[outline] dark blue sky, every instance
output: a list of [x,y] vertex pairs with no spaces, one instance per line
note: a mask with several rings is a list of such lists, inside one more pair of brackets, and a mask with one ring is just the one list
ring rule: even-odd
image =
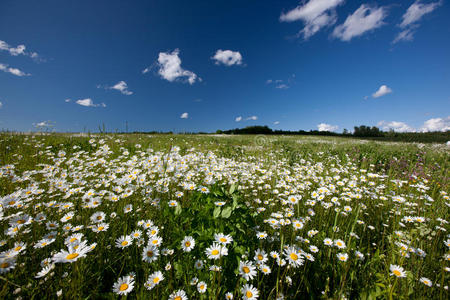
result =
[[[212,131],[251,125],[267,125],[273,128],[293,130],[325,129],[340,131],[362,124],[405,130],[443,130],[450,126],[450,6],[448,1],[371,1],[367,2],[336,0],[284,1],[251,0],[241,1],[38,1],[2,0],[0,7],[0,128],[24,131],[48,124],[58,131],[96,130],[104,122],[108,130],[124,130],[126,120],[130,130]],[[217,50],[232,50],[218,55]]]

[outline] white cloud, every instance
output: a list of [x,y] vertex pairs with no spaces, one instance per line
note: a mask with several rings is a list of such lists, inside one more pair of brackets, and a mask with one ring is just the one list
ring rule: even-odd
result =
[[409,7],[402,17],[402,22],[398,26],[403,29],[400,33],[399,32],[393,41],[394,44],[400,41],[409,41],[413,40],[414,33],[414,29],[419,26],[417,23],[424,15],[430,13],[436,9],[436,8],[442,4],[442,1],[435,2],[426,4],[420,3],[420,0],[417,0]]
[[274,125],[277,125],[281,123],[278,121],[273,122]]
[[130,95],[134,93],[130,91],[129,92],[127,84],[125,81],[121,81],[109,88],[120,91],[121,93],[125,95]]
[[377,98],[388,94],[391,93],[392,93],[392,89],[388,87],[385,85],[381,85],[379,89],[374,93],[372,95],[373,98]]
[[6,73],[10,73],[17,76],[21,77],[24,76],[28,76],[32,74],[28,74],[16,68],[9,67],[7,66],[9,65],[0,63],[0,70],[6,72]]
[[413,28],[408,28],[404,30],[400,32],[399,32],[395,38],[392,43],[394,44],[400,41],[412,41],[414,37],[414,32]]
[[333,32],[333,36],[338,38],[344,41],[349,41],[353,38],[361,35],[367,32],[377,28],[384,24],[383,20],[387,15],[387,10],[383,7],[378,8],[374,7],[370,7],[363,3],[352,15],[349,15],[343,24],[336,26]]
[[0,102],[0,110],[2,108],[3,104],[4,103]]
[[384,121],[379,121],[381,122],[378,122],[377,126],[381,127],[383,131],[388,131],[392,130],[396,132],[415,132],[416,130],[407,124],[403,122],[395,121],[388,122]]
[[441,5],[441,1],[425,4],[420,3],[420,0],[418,0],[409,7],[403,16],[401,24],[399,26],[402,28],[409,26],[409,25],[418,21],[426,14],[430,13],[434,10],[439,6]]
[[273,82],[273,80],[272,79],[268,79],[266,82],[266,84],[269,84]]
[[258,120],[258,117],[256,116],[249,116],[251,117],[247,117],[246,120],[255,120],[253,121]]
[[332,125],[324,123],[321,123],[317,125],[319,131],[326,131],[331,132],[336,131],[339,127],[336,125]]
[[282,13],[280,17],[280,21],[285,22],[291,22],[299,20],[302,20],[305,26],[303,30],[300,33],[303,35],[304,39],[307,39],[319,31],[323,27],[333,25],[336,21],[337,18],[335,10],[336,7],[344,3],[344,0],[311,0],[306,3],[304,2],[300,5],[286,13]]
[[433,118],[428,120],[424,122],[424,124],[420,130],[420,131],[424,132],[441,131],[449,131],[450,129],[450,116],[447,116],[449,117],[443,119],[441,118]]
[[142,72],[144,74],[148,73],[150,71],[151,67],[149,67],[145,68]]
[[72,101],[70,100],[72,99],[69,98],[65,99],[66,104],[67,103]]
[[181,68],[181,60],[178,55],[179,53],[179,49],[175,49],[172,53],[166,52],[159,52],[158,63],[157,61],[159,67],[158,74],[163,78],[171,82],[172,82],[180,78],[186,77],[188,82],[192,85],[197,80],[201,81],[201,79],[194,73],[190,71]]
[[218,49],[220,50],[217,50],[213,58],[211,59],[215,60],[217,65],[222,64],[227,65],[225,66],[240,65],[242,64],[242,55],[237,51],[228,50],[224,50]]
[[37,123],[33,123],[33,127],[34,126],[37,128],[49,127],[53,127],[54,125],[52,121],[48,120],[49,121],[44,121]]
[[95,104],[90,97],[85,99],[80,99],[75,101],[75,103],[83,106],[90,107],[106,107],[106,105],[105,103]]
[[290,87],[288,85],[284,84],[280,84],[275,87],[278,89],[287,89]]
[[189,113],[185,112],[181,114],[180,118],[185,119],[187,119],[189,115],[187,114]]
[[11,54],[9,55],[16,56],[23,55],[28,56],[34,59],[38,59],[42,61],[42,59],[39,59],[39,55],[35,52],[28,52],[24,50],[26,50],[26,46],[22,44],[15,47],[10,46],[9,44],[1,40],[0,41],[0,50],[7,51]]
[[239,116],[235,118],[236,123],[237,122],[240,122],[242,120],[242,116]]

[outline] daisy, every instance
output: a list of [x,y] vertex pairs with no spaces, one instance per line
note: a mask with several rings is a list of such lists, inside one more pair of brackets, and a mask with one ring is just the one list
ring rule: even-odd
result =
[[420,279],[420,283],[421,282],[429,287],[432,287],[432,283],[431,280],[425,277],[421,277]]
[[120,238],[116,239],[116,247],[120,248],[124,248],[130,246],[132,243],[132,239],[131,237],[127,235],[128,236],[121,236]]
[[139,239],[141,237],[142,233],[142,231],[138,230],[136,230],[131,233],[131,237],[134,239]]
[[197,288],[198,292],[202,294],[206,292],[207,288],[207,284],[203,281],[202,281],[197,284]]
[[197,270],[199,270],[203,268],[203,261],[201,260],[197,260],[194,265]]
[[85,240],[84,242],[83,242],[79,244],[70,244],[66,246],[68,246],[68,250],[62,250],[54,255],[53,254],[52,260],[56,263],[72,263],[76,261],[80,258],[85,257],[88,252],[91,251],[90,246],[87,245]]
[[6,273],[15,268],[16,264],[15,258],[13,257],[0,257],[0,274]]
[[292,246],[285,249],[284,254],[286,257],[290,265],[297,267],[303,265],[303,259],[301,256],[300,252],[299,252]]
[[334,245],[340,249],[345,249],[346,247],[345,242],[339,239],[334,241]]
[[228,300],[232,300],[233,298],[233,294],[231,292],[227,292],[225,295],[225,299]]
[[256,274],[257,274],[256,269],[252,262],[248,261],[241,261],[239,267],[239,272],[242,277],[246,280],[253,279]]
[[125,206],[123,211],[125,212],[123,213],[128,213],[132,211],[133,207],[132,208],[132,204],[129,204]]
[[255,300],[258,298],[259,294],[259,292],[253,285],[245,284],[241,289],[241,291],[243,295],[243,299],[246,300]]
[[268,259],[268,257],[265,251],[263,250],[258,249],[255,251],[255,255],[254,260],[258,263],[265,263]]
[[132,291],[134,287],[134,277],[130,276],[126,276],[119,278],[119,279],[113,286],[113,292],[119,295],[126,295]]
[[219,259],[220,257],[228,255],[228,250],[226,247],[222,246],[215,242],[213,242],[213,245],[205,250],[205,252],[209,259]]
[[397,265],[393,265],[391,264],[390,266],[391,276],[393,275],[397,277],[406,277],[406,273],[403,268]]
[[147,233],[148,236],[151,237],[156,236],[159,232],[159,230],[157,226],[152,226],[148,232]]
[[163,279],[164,281],[164,277],[162,273],[163,272],[157,271],[150,275],[149,276],[147,282],[145,283],[145,287],[149,290],[153,289],[156,285],[158,285]]
[[43,267],[43,269],[39,272],[36,274],[35,278],[38,279],[36,278],[41,278],[47,275],[55,266],[54,264],[50,264],[47,266]]
[[271,271],[270,267],[264,264],[259,267],[259,268],[262,273],[266,275],[270,274],[271,272]]
[[265,231],[263,232],[257,232],[256,236],[257,236],[258,239],[265,239],[267,237],[267,233]]
[[154,236],[149,240],[148,244],[150,244],[154,246],[158,247],[160,246],[162,242],[162,238],[158,236]]
[[344,262],[348,260],[348,254],[346,253],[338,253],[337,256],[339,260]]
[[143,255],[143,261],[150,263],[157,260],[159,255],[159,250],[157,247],[150,244],[151,245],[146,245],[148,246],[143,249],[142,257]]
[[327,239],[324,239],[324,244],[328,246],[332,246],[333,245],[333,241],[329,238],[325,238]]
[[93,223],[99,223],[104,221],[106,216],[104,212],[99,211],[99,212],[94,213],[90,218]]
[[304,223],[297,220],[294,220],[292,223],[293,226],[295,230],[302,229],[304,227]]
[[105,223],[99,223],[92,227],[92,229],[93,231],[99,233],[97,232],[107,231],[108,227],[109,229],[109,224]]
[[184,252],[190,252],[195,246],[195,240],[190,236],[185,236],[181,243],[181,246]]
[[171,294],[169,296],[169,300],[188,300],[188,298],[184,290],[179,290],[175,291]]
[[229,235],[224,235],[223,233],[219,233],[214,235],[216,242],[217,242],[223,245],[226,245],[232,242],[233,240],[233,238]]

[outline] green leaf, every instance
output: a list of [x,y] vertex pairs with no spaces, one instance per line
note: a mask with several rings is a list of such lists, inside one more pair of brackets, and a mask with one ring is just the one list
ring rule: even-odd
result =
[[216,218],[220,215],[221,209],[221,207],[216,207],[213,212],[213,217]]
[[175,209],[175,215],[177,215],[181,214],[182,210],[181,206],[179,205],[177,205]]
[[233,194],[235,192],[236,188],[236,184],[232,184],[230,187],[229,192],[229,194]]
[[232,212],[232,208],[230,207],[226,207],[226,208],[222,210],[222,217],[224,218],[228,218],[230,217]]

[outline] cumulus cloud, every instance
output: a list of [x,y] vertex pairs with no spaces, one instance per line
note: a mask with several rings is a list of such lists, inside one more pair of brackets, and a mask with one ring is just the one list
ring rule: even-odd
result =
[[362,4],[353,14],[348,16],[344,23],[335,27],[332,35],[337,38],[341,39],[343,41],[349,41],[353,38],[361,35],[369,31],[376,29],[384,24],[383,20],[387,15],[387,10],[383,7],[379,7],[379,8],[367,6],[366,4]]
[[336,125],[332,125],[324,123],[321,123],[317,125],[319,131],[326,131],[331,132],[336,131],[339,127]]
[[242,56],[239,51],[225,50],[218,49],[212,59],[216,61],[215,62],[216,65],[222,64],[228,66],[237,65],[241,65],[242,63]]
[[403,29],[401,32],[399,32],[393,41],[394,44],[400,41],[409,41],[413,40],[414,33],[414,29],[418,27],[418,22],[425,14],[429,14],[442,4],[442,1],[432,2],[433,3],[424,4],[419,0],[417,0],[409,7],[402,17],[402,22],[398,26]]
[[377,126],[380,126],[384,131],[392,130],[396,132],[433,132],[440,131],[442,132],[450,130],[450,116],[444,118],[432,118],[424,122],[422,126],[418,129],[415,128],[403,122],[397,121],[390,121],[392,122],[382,121],[378,122]]
[[189,115],[187,114],[189,113],[185,112],[181,114],[180,118],[185,119],[187,119]]
[[44,121],[36,123],[33,123],[33,126],[37,128],[52,127],[54,126],[54,122],[53,122],[49,120],[48,121]]
[[236,123],[237,122],[240,122],[242,120],[242,116],[239,116],[235,118]]
[[278,89],[287,89],[290,87],[286,84],[279,84],[275,87]]
[[392,93],[392,89],[385,85],[381,85],[379,89],[374,93],[372,95],[373,98],[377,98],[388,94],[391,93]]
[[176,49],[170,53],[168,52],[160,52],[157,63],[159,68],[158,73],[161,77],[171,82],[176,81],[174,80],[186,78],[191,85],[197,81],[202,81],[196,74],[191,71],[186,70],[181,67],[181,60],[179,57],[179,49]]
[[255,120],[253,121],[258,120],[258,117],[256,116],[250,116],[245,119],[247,120]]
[[337,16],[335,9],[338,6],[344,3],[344,0],[310,0],[285,13],[282,13],[280,17],[280,21],[285,22],[290,22],[302,20],[304,24],[304,28],[299,33],[306,39],[307,39],[317,33],[321,28],[332,25],[336,22]]
[[75,101],[75,103],[81,105],[81,106],[92,107],[106,107],[106,105],[105,103],[95,104],[90,97],[85,99],[80,99]]
[[112,86],[106,86],[98,85],[97,88],[111,89],[120,91],[122,94],[127,95],[132,95],[133,93],[133,92],[128,90],[128,87],[126,82],[125,81],[121,81],[116,84]]
[[10,73],[16,76],[22,77],[23,76],[30,76],[31,74],[26,73],[16,68],[9,67],[7,64],[4,64],[0,63],[0,71],[7,72],[5,73]]
[[416,131],[414,128],[403,122],[397,121],[393,121],[389,122],[385,121],[381,121],[377,123],[377,126],[381,127],[383,131],[388,131],[392,130],[396,132],[414,132]]
[[428,120],[423,123],[425,124],[421,127],[420,131],[424,132],[443,131],[449,131],[450,129],[450,116],[447,116],[449,117],[443,119],[441,118],[433,118]]
[[42,61],[39,56],[36,52],[30,52],[26,51],[26,46],[22,44],[15,47],[10,46],[9,44],[4,41],[0,40],[0,51],[6,51],[10,53],[10,55],[15,56],[23,55],[28,56],[34,59],[39,59]]
[[277,125],[281,123],[278,121],[273,122],[274,125]]

